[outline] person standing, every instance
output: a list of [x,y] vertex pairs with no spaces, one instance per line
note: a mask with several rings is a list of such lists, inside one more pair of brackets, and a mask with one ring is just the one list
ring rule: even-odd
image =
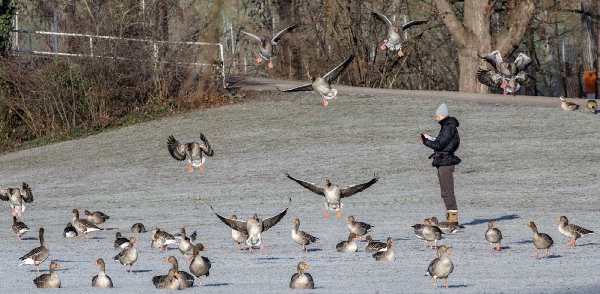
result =
[[447,210],[447,222],[458,224],[458,211],[456,198],[454,192],[454,184],[453,173],[456,167],[462,160],[454,154],[459,147],[460,143],[460,139],[458,131],[459,123],[455,117],[450,117],[447,105],[442,103],[436,111],[436,120],[441,126],[441,130],[436,138],[427,138],[422,133],[420,140],[424,145],[434,150],[434,152],[428,159],[433,159],[432,166],[436,167],[441,191],[441,195]]

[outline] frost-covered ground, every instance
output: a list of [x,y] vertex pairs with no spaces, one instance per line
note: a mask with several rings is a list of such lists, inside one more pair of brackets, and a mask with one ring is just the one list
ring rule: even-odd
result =
[[[597,293],[600,289],[596,275],[599,257],[597,234],[580,239],[576,248],[566,248],[567,239],[558,232],[556,218],[564,214],[574,223],[595,231],[598,227],[599,115],[561,111],[557,98],[509,97],[442,92],[375,90],[340,87],[340,98],[325,108],[314,93],[272,95],[259,100],[180,115],[76,140],[0,156],[0,187],[18,187],[23,180],[31,185],[36,201],[27,207],[22,219],[32,230],[19,242],[12,231],[9,203],[0,202],[0,211],[5,215],[0,231],[4,249],[0,253],[0,286],[6,294],[37,291],[32,281],[37,275],[33,266],[18,266],[18,258],[39,244],[36,231],[43,225],[51,257],[40,266],[47,274],[50,259],[62,264],[58,273],[65,293],[92,291],[91,278],[99,272],[93,261],[102,256],[107,263],[107,272],[117,288],[101,292],[139,293],[154,290],[151,277],[166,274],[170,266],[162,260],[173,254],[187,272],[180,252],[174,247],[167,253],[150,248],[150,232],[137,235],[140,254],[132,275],[111,259],[119,252],[113,248],[114,234],[119,231],[129,238],[131,224],[141,221],[148,228],[159,227],[175,234],[181,226],[190,232],[197,228],[200,241],[209,249],[201,254],[212,261],[211,276],[203,279],[205,288],[189,290],[219,293],[287,293],[289,280],[300,260],[310,265],[317,289],[307,292],[330,293],[434,293],[450,291],[464,293]],[[449,280],[451,289],[434,288],[432,279],[423,275],[435,254],[414,237],[411,226],[430,216],[445,217],[435,171],[427,158],[431,152],[418,141],[420,132],[436,134],[439,129],[433,114],[440,103],[447,102],[451,115],[459,118],[462,144],[457,154],[463,159],[455,174],[460,220],[466,229],[439,242],[450,246],[455,269]],[[373,238],[383,241],[389,236],[395,239],[396,262],[377,262],[361,248],[356,254],[339,254],[334,246],[349,235],[344,219],[323,218],[324,200],[284,177],[285,172],[304,180],[320,183],[327,179],[342,186],[364,182],[377,173],[382,179],[372,187],[343,201],[343,214],[374,225]],[[235,214],[245,219],[255,213],[267,217],[275,214],[287,206],[289,196],[293,199],[285,219],[264,234],[265,251],[239,252],[230,237],[230,230],[210,211],[209,204],[223,215]],[[166,149],[167,136],[173,135],[181,141],[196,140],[202,130],[215,148],[215,156],[207,160],[205,172],[186,173],[187,165],[172,159]],[[62,238],[63,227],[73,218],[72,209],[102,211],[110,215],[108,230],[91,233],[91,240]],[[535,221],[541,231],[551,235],[555,242],[548,259],[535,260],[529,221]],[[301,229],[321,238],[306,254],[290,237],[293,218],[301,219]],[[504,236],[501,253],[492,253],[483,235],[490,219],[496,220]],[[284,88],[301,82],[286,82]]]

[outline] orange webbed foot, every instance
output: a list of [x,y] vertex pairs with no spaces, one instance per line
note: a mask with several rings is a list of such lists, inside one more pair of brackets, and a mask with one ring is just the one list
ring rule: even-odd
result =
[[194,169],[192,165],[190,165],[188,169],[188,172],[191,173],[195,170]]
[[259,63],[263,62],[262,61],[262,57],[260,56],[255,60]]
[[398,54],[399,58],[400,57],[404,56],[404,54],[401,49],[400,51],[399,49]]
[[328,210],[326,210],[324,214],[323,214],[325,218],[328,218],[329,216],[330,215]]
[[202,171],[206,170],[205,169],[203,165],[200,165],[199,169]]
[[268,65],[269,68],[273,68],[274,67],[272,61],[270,61]]
[[385,44],[385,43],[380,46],[380,50],[385,50],[387,48]]
[[329,103],[328,102],[326,99],[323,99],[323,104],[326,108],[327,107]]
[[16,216],[16,213],[13,209],[12,214],[12,216]]
[[341,210],[338,210],[337,215],[336,213],[337,218],[341,218],[342,216]]

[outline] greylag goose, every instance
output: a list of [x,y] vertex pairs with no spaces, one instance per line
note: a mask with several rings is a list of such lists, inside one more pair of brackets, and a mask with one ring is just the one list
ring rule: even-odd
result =
[[189,265],[189,269],[192,274],[196,276],[200,285],[203,286],[200,277],[204,275],[204,276],[209,277],[209,271],[211,267],[211,263],[209,259],[205,257],[199,255],[201,250],[202,251],[208,250],[201,243],[197,243],[195,247],[193,256],[194,258]]
[[27,232],[30,230],[26,224],[20,221],[17,221],[17,217],[15,216],[13,216],[13,221],[12,228],[13,232],[17,235],[18,239],[21,240],[22,236]]
[[412,21],[405,23],[400,26],[396,26],[384,15],[376,12],[372,12],[371,15],[377,19],[385,23],[387,27],[387,39],[384,40],[380,48],[381,50],[385,50],[387,48],[393,51],[398,50],[398,56],[401,57],[405,55],[402,51],[402,46],[401,42],[402,38],[402,32],[407,29],[415,25],[420,25],[427,22],[425,21]]
[[597,109],[597,101],[595,100],[588,100],[587,104],[587,108],[589,109],[591,114],[595,114]]
[[122,236],[123,235],[119,232],[117,232],[115,237],[116,237],[114,244],[114,248],[116,249],[118,248],[122,249],[126,249],[129,245],[129,239],[126,238]]
[[57,263],[53,261],[52,261],[49,268],[49,273],[45,274],[43,274],[34,279],[33,282],[36,286],[38,288],[61,288],[61,282],[58,276],[56,275],[55,270],[57,268],[61,268],[61,266]]
[[254,252],[252,246],[255,245],[260,244],[260,250],[264,249],[262,241],[262,232],[266,231],[275,225],[284,217],[287,212],[289,208],[289,203],[291,203],[291,197],[289,200],[288,207],[276,215],[270,217],[263,220],[258,218],[257,214],[254,214],[253,218],[252,218],[247,221],[235,220],[222,216],[215,212],[211,205],[211,208],[215,214],[220,220],[231,228],[238,231],[243,232],[248,234],[248,238],[246,243],[249,247],[250,252]]
[[79,235],[75,237],[77,238],[81,237],[85,235],[86,240],[88,240],[88,232],[91,232],[100,230],[96,225],[89,221],[85,219],[80,219],[79,216],[79,212],[76,208],[71,211],[75,214],[75,216],[73,220],[73,224],[76,229],[79,233]]
[[358,237],[355,233],[350,233],[348,237],[347,241],[343,241],[337,244],[335,249],[339,252],[346,253],[350,253],[357,252],[358,248],[358,247],[355,241]]
[[300,262],[297,267],[298,272],[294,274],[291,278],[291,280],[289,285],[291,289],[314,289],[314,282],[312,277],[309,273],[305,273],[303,270],[310,269],[309,265],[304,262]]
[[333,184],[328,180],[325,181],[325,186],[321,186],[314,183],[301,180],[295,178],[286,173],[286,176],[290,179],[296,182],[307,189],[318,195],[324,196],[326,201],[326,210],[323,217],[329,217],[329,210],[337,211],[337,219],[342,217],[340,200],[343,198],[349,197],[355,194],[363,191],[377,182],[380,176],[376,175],[369,181],[364,183],[343,187]]
[[168,245],[177,243],[174,236],[171,234],[161,230],[159,228],[155,228],[152,232],[153,239],[157,244],[159,246],[159,250],[162,251],[163,247],[167,252],[168,250]]
[[189,167],[188,172],[192,173],[194,171],[194,167],[198,168],[203,171],[204,169],[204,163],[206,159],[204,155],[213,157],[214,153],[208,141],[203,133],[200,133],[200,138],[203,143],[193,142],[189,142],[185,144],[181,144],[171,135],[168,139],[167,144],[168,150],[172,157],[178,161],[182,161],[188,158]]
[[395,253],[391,247],[394,242],[393,238],[389,237],[387,239],[386,250],[380,251],[377,252],[373,254],[373,257],[378,261],[394,261],[396,260]]
[[445,245],[441,245],[437,250],[437,256],[429,265],[426,274],[432,277],[434,281],[434,285],[437,286],[437,279],[442,278],[445,283],[445,287],[448,288],[448,277],[453,271],[454,267],[452,261],[444,254],[446,253],[450,254],[453,252]]
[[566,101],[566,98],[565,100],[562,96],[558,98],[561,100],[561,108],[565,111],[573,111],[578,109],[579,107],[579,105],[575,103]]
[[36,272],[39,272],[39,265],[47,259],[49,255],[49,250],[46,244],[44,237],[44,228],[39,228],[39,234],[40,246],[33,249],[19,259],[21,263],[18,265],[30,264],[36,266]]
[[134,243],[140,242],[134,237],[130,238],[129,246],[114,257],[113,259],[117,261],[123,265],[126,271],[126,267],[128,264],[130,268],[129,272],[131,275],[132,271],[132,265],[137,261],[138,257],[138,252],[136,248],[134,247]]
[[106,220],[110,218],[110,217],[102,212],[98,211],[93,212],[93,213],[87,210],[85,210],[83,215],[87,216],[87,219],[95,225],[104,224],[104,230],[106,230],[106,223],[105,225]]
[[273,64],[272,62],[276,57],[273,51],[274,46],[278,44],[279,39],[283,36],[283,34],[291,31],[299,25],[292,25],[294,26],[289,26],[279,32],[270,40],[266,38],[262,38],[254,34],[249,33],[245,31],[240,31],[249,36],[254,38],[260,42],[259,52],[259,56],[256,60],[259,64],[264,59],[269,61],[268,66],[269,68],[273,68]]
[[[492,252],[494,252],[494,250],[500,251],[501,249],[501,243],[502,235],[500,230],[494,227],[497,224],[493,221],[488,222],[488,228],[485,234],[485,236],[486,240],[490,243],[492,248]],[[495,249],[494,244],[497,244],[496,248]]]
[[16,216],[21,217],[22,213],[25,209],[23,202],[28,203],[34,202],[33,195],[31,189],[27,183],[23,182],[22,185],[22,189],[16,188],[12,188],[4,189],[0,190],[0,200],[5,201],[10,201],[10,204],[12,212],[12,216]]
[[300,86],[282,91],[283,92],[313,91],[313,90],[320,94],[323,100],[323,105],[328,106],[327,100],[332,98],[336,100],[338,99],[337,94],[337,90],[331,88],[331,82],[335,80],[347,67],[352,61],[355,55],[352,54],[343,62],[322,77],[315,77],[310,74],[309,78],[312,82]]
[[70,221],[69,221],[63,231],[63,237],[70,238],[78,237],[77,236],[77,231]]
[[195,277],[187,272],[183,271],[179,271],[178,262],[178,261],[174,256],[170,256],[163,261],[166,262],[171,263],[172,267],[173,270],[179,273],[178,279],[181,287],[179,288],[189,288],[193,287]]
[[464,229],[464,226],[459,225],[455,223],[451,222],[444,221],[440,222],[438,221],[437,217],[433,217],[429,219],[431,220],[432,225],[437,227],[445,234],[452,234]]
[[113,288],[113,284],[111,279],[105,272],[105,263],[103,259],[99,258],[93,263],[100,266],[100,270],[98,275],[94,276],[92,279],[92,286],[96,288]]
[[431,221],[429,219],[425,219],[422,224],[423,224],[423,233],[424,239],[432,245],[432,241],[434,243],[432,249],[438,248],[437,247],[437,241],[442,239],[442,231],[437,227],[431,225]]
[[368,242],[368,243],[365,248],[365,251],[368,253],[373,254],[380,251],[384,251],[387,250],[387,244],[382,242],[374,242],[371,236],[369,235],[368,234],[365,238]]
[[423,223],[419,223],[412,226],[413,229],[416,236],[417,237],[420,239],[424,239],[423,233],[423,229],[424,227]]
[[595,233],[592,231],[573,224],[570,224],[566,216],[560,216],[556,221],[562,222],[558,228],[561,233],[565,236],[572,239],[572,240],[565,244],[568,246],[575,247],[577,239],[586,235]]
[[[232,229],[232,233],[231,233],[233,241],[237,243],[238,245],[238,250],[241,250],[241,244],[244,244],[244,251],[246,248],[246,244],[244,243],[248,240],[248,235],[246,231],[239,231],[235,229]],[[237,220],[237,216],[232,214],[229,218],[232,220]]]
[[146,231],[145,226],[141,223],[134,223],[136,224],[132,225],[131,231],[134,233],[145,233]]
[[540,250],[545,249],[546,251],[546,258],[548,258],[549,253],[549,249],[553,244],[553,240],[548,234],[542,233],[538,233],[538,230],[534,222],[530,221],[531,222],[528,222],[527,226],[531,227],[533,232],[533,243],[537,250],[536,254],[534,256],[535,258],[539,258],[539,254]]
[[349,215],[346,219],[349,223],[348,222],[347,226],[350,232],[355,234],[360,237],[367,234],[374,226],[371,225],[363,222],[356,222],[354,217]]
[[291,221],[295,224],[295,225],[293,229],[292,230],[292,239],[297,243],[302,245],[302,251],[304,252],[308,252],[308,251],[305,246],[315,242],[319,239],[303,231],[299,231],[300,222],[297,218]]
[[173,269],[170,269],[167,276],[154,276],[152,279],[153,283],[156,287],[158,289],[175,290],[179,290],[180,288],[180,283],[178,277],[179,277],[179,273]]
[[494,89],[501,88],[504,90],[503,94],[512,93],[514,97],[523,84],[523,86],[529,86],[534,84],[535,80],[524,71],[533,61],[526,55],[520,52],[514,62],[504,61],[501,56],[500,52],[496,50],[487,55],[482,58],[494,67],[495,70],[488,70],[478,69],[476,76],[477,80],[482,84]]
[[178,248],[180,251],[184,256],[184,259],[187,266],[188,262],[188,258],[192,258],[194,250],[194,246],[191,241],[191,238],[187,238],[186,236],[186,232],[184,228],[180,228],[181,238]]

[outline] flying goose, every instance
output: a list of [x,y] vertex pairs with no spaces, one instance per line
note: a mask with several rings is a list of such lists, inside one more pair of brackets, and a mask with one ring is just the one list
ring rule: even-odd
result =
[[163,247],[167,252],[168,250],[168,245],[177,243],[174,236],[173,235],[158,228],[155,228],[152,232],[152,234],[154,242],[156,242],[159,247],[159,251],[162,251]]
[[343,198],[349,197],[366,189],[373,185],[379,180],[379,176],[376,173],[370,181],[364,183],[343,187],[338,186],[333,184],[328,180],[325,181],[325,186],[321,186],[314,183],[301,180],[295,178],[286,173],[286,176],[290,179],[296,182],[307,189],[318,195],[324,196],[326,201],[326,210],[323,217],[329,217],[329,210],[337,211],[337,219],[342,217],[340,200]]
[[57,263],[53,261],[52,261],[49,268],[49,273],[43,274],[34,279],[33,282],[36,286],[38,288],[61,288],[61,282],[59,278],[55,273],[55,269],[57,268],[61,268],[61,266]]
[[195,277],[187,272],[183,271],[179,271],[178,262],[177,257],[176,259],[174,256],[170,256],[163,261],[166,262],[171,263],[172,267],[173,270],[179,273],[178,280],[179,278],[180,288],[189,288],[193,287]]
[[273,68],[273,64],[272,62],[276,57],[273,51],[273,47],[277,45],[279,40],[283,35],[283,34],[291,31],[299,25],[293,25],[287,27],[279,32],[270,40],[266,38],[262,38],[254,34],[244,31],[240,31],[249,36],[254,38],[260,42],[259,52],[259,56],[256,60],[259,64],[264,59],[269,61],[268,66],[269,68]]
[[119,232],[117,232],[115,236],[116,238],[114,243],[114,247],[115,249],[119,248],[122,249],[126,249],[129,245],[129,239],[126,238],[122,236],[123,235]]
[[358,248],[358,247],[355,241],[358,237],[355,233],[350,233],[348,237],[347,241],[343,241],[339,243],[336,245],[336,249],[338,252],[345,253],[350,253],[357,252]]
[[200,133],[200,139],[203,143],[193,142],[189,142],[185,144],[181,144],[171,135],[168,139],[167,144],[168,150],[172,157],[178,161],[182,161],[187,158],[190,165],[188,170],[191,174],[194,170],[194,167],[198,168],[203,171],[204,169],[204,163],[206,159],[204,155],[213,157],[214,153],[208,141],[203,133]]
[[209,259],[205,257],[199,255],[200,251],[208,250],[201,243],[197,243],[195,247],[193,257],[194,257],[189,266],[189,269],[192,274],[196,276],[200,285],[203,286],[200,277],[204,275],[204,276],[209,277],[210,274],[209,271],[211,267],[211,263]]
[[[238,245],[238,250],[242,250],[241,248],[241,244],[244,244],[244,251],[246,248],[246,244],[244,243],[248,240],[248,235],[246,231],[239,231],[235,229],[232,228],[232,233],[231,233],[233,241],[237,243]],[[229,218],[232,220],[237,220],[237,216],[232,214]]]
[[349,215],[346,219],[349,223],[348,222],[347,226],[350,232],[355,234],[359,237],[363,237],[362,236],[367,234],[374,226],[371,225],[363,222],[356,222],[354,217]]
[[81,233],[75,238],[77,238],[81,237],[85,235],[86,240],[88,240],[88,232],[91,232],[100,230],[96,225],[88,220],[79,218],[79,212],[76,208],[71,211],[75,214],[73,221],[73,225],[78,232]]
[[145,233],[146,231],[145,226],[141,223],[134,223],[136,224],[132,225],[131,231],[134,233]]
[[392,248],[392,243],[396,242],[390,237],[388,237],[387,240],[386,244],[386,248],[385,250],[381,250],[373,254],[373,258],[374,257],[376,261],[395,261],[396,259],[395,254]]
[[322,77],[315,77],[310,74],[309,78],[312,82],[300,86],[282,91],[283,92],[313,91],[313,90],[320,94],[323,100],[323,105],[328,106],[327,100],[332,98],[337,100],[337,90],[331,88],[331,82],[335,80],[347,67],[352,61],[355,56],[356,55],[352,54],[344,61],[339,65],[330,71]]
[[521,52],[513,62],[503,60],[499,51],[495,50],[482,58],[494,67],[495,70],[489,70],[479,69],[477,72],[476,77],[479,82],[493,89],[501,88],[504,90],[503,94],[511,93],[515,96],[520,87],[533,85],[535,81],[531,76],[524,71],[533,61],[528,56]]
[[47,259],[49,255],[49,250],[46,244],[44,237],[44,228],[39,228],[39,234],[40,246],[33,249],[19,259],[22,262],[18,265],[31,264],[36,266],[36,272],[39,272],[39,265]]
[[590,114],[595,114],[597,109],[597,101],[595,100],[588,100],[587,104],[587,108],[590,109]]
[[577,239],[586,235],[595,233],[592,231],[573,224],[570,224],[566,216],[560,216],[556,221],[562,222],[558,228],[561,233],[565,236],[572,239],[565,245],[575,247]]
[[309,265],[304,262],[300,262],[297,267],[298,272],[294,274],[291,278],[290,285],[289,283],[290,288],[295,289],[314,289],[314,282],[312,277],[309,273],[305,273],[303,270],[310,269]]
[[191,238],[187,238],[185,228],[180,228],[181,240],[178,247],[179,251],[184,255],[184,259],[187,266],[188,263],[188,258],[190,258],[193,256],[194,246],[191,241]]
[[157,289],[175,290],[179,290],[181,286],[180,287],[180,282],[178,278],[179,277],[179,273],[173,269],[168,270],[168,275],[164,276],[154,276],[152,279],[153,283]]
[[387,250],[387,243],[379,242],[374,242],[371,236],[369,235],[368,234],[365,238],[368,242],[368,243],[365,248],[365,251],[368,253],[373,254],[380,251],[384,251]]
[[[496,224],[493,220],[488,223],[488,228],[485,234],[486,239],[490,244],[492,248],[492,252],[494,252],[494,250],[500,251],[501,249],[501,242],[502,236],[501,231],[497,228],[495,228]],[[496,248],[493,244],[497,244]]]
[[559,98],[561,101],[561,108],[565,111],[573,111],[578,109],[579,107],[579,105],[575,103],[566,101],[561,95]]
[[12,212],[12,216],[16,216],[21,217],[24,210],[25,212],[25,204],[24,206],[23,201],[26,203],[30,203],[34,201],[33,195],[31,189],[27,183],[23,182],[22,185],[22,189],[16,188],[9,188],[0,190],[0,200],[5,201],[10,201],[10,204]]
[[220,220],[231,228],[238,231],[247,233],[249,237],[246,242],[249,247],[250,252],[254,252],[252,246],[255,245],[260,244],[260,250],[264,249],[262,241],[262,237],[261,233],[267,230],[275,225],[284,217],[287,212],[289,208],[289,203],[291,203],[291,197],[289,200],[288,207],[276,215],[270,217],[263,220],[258,218],[257,214],[254,214],[253,218],[252,218],[247,221],[235,220],[222,216],[215,212],[211,205],[211,208],[215,214]]
[[534,256],[535,258],[539,258],[539,254],[540,250],[545,249],[546,251],[546,258],[548,258],[549,252],[549,248],[553,245],[553,241],[551,237],[547,234],[543,233],[538,233],[538,230],[534,222],[530,221],[531,222],[528,222],[527,226],[531,227],[533,232],[533,243],[537,250],[536,254]]
[[126,271],[126,267],[128,264],[130,268],[129,272],[131,275],[132,271],[132,265],[136,262],[138,258],[138,254],[137,250],[134,246],[134,243],[140,242],[134,237],[131,237],[129,246],[114,257],[113,259],[117,261],[123,265]]
[[380,48],[382,50],[388,48],[393,51],[398,50],[398,56],[400,57],[404,56],[404,54],[401,49],[402,49],[402,43],[401,45],[402,35],[401,37],[403,31],[415,25],[420,25],[427,22],[425,21],[412,21],[405,23],[400,26],[394,25],[385,15],[375,12],[371,12],[371,15],[377,19],[385,23],[387,27],[387,39],[384,40]]
[[21,240],[22,236],[27,232],[30,230],[26,224],[20,221],[17,221],[17,217],[15,216],[13,216],[13,221],[12,228],[13,232],[17,235],[18,239]]
[[105,272],[105,264],[104,259],[100,258],[95,261],[94,260],[94,264],[98,264],[100,266],[100,270],[98,275],[94,276],[92,279],[92,286],[96,288],[113,288],[113,284],[111,279]]
[[441,278],[444,280],[446,288],[448,288],[448,277],[453,271],[454,267],[452,261],[444,254],[446,253],[450,254],[453,252],[445,245],[441,245],[437,250],[437,258],[431,261],[429,265],[426,274],[434,278],[434,285],[437,286],[437,279]]
[[444,221],[440,222],[438,221],[437,217],[434,217],[430,218],[432,225],[437,227],[445,234],[452,234],[464,229],[464,226],[458,225],[456,223]]
[[77,231],[70,221],[69,221],[63,231],[63,237],[68,238],[73,238],[78,236]]
[[105,221],[110,218],[110,217],[102,212],[98,211],[93,212],[93,213],[87,210],[85,210],[83,215],[87,216],[87,219],[95,225],[104,224],[104,230],[106,230],[106,226]]
[[297,243],[302,245],[302,251],[304,252],[308,252],[308,251],[305,246],[315,242],[319,239],[303,231],[299,231],[300,222],[298,218],[295,219],[291,222],[295,224],[295,225],[293,229],[292,230],[292,239]]

